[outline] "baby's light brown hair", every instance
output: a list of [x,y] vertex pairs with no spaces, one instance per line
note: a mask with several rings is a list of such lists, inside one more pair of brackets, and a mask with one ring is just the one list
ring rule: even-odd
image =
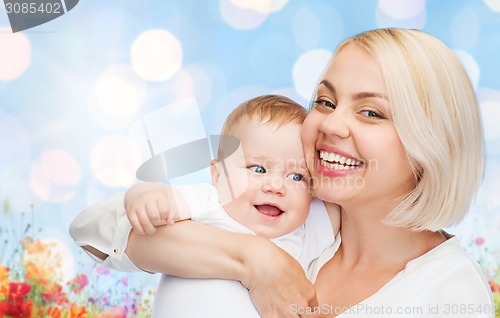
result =
[[221,132],[222,137],[218,149],[218,156],[219,160],[225,157],[222,149],[232,148],[227,146],[223,136],[231,136],[234,129],[242,120],[251,120],[254,116],[264,124],[275,124],[278,128],[284,125],[290,123],[302,124],[307,115],[307,110],[303,107],[289,98],[281,95],[262,95],[246,101],[242,103],[230,113],[226,120]]

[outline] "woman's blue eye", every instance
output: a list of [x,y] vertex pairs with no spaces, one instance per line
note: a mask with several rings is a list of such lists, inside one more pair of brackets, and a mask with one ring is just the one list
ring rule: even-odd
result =
[[314,103],[318,106],[323,106],[333,109],[337,108],[336,107],[336,105],[328,100],[319,99],[314,101]]
[[304,176],[298,173],[292,173],[288,175],[287,174],[287,178],[289,178],[293,180],[294,181],[298,181],[296,182],[304,180]]
[[257,165],[253,166],[248,167],[248,169],[256,173],[257,173],[261,174],[266,173],[266,169],[264,167]]

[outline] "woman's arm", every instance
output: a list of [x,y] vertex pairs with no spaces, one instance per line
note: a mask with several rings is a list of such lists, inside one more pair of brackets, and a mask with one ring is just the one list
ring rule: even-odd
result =
[[139,235],[132,230],[126,252],[133,263],[143,270],[151,272],[161,272],[176,276],[190,278],[213,278],[238,280],[248,289],[255,305],[262,317],[300,317],[291,308],[304,308],[308,306],[318,306],[313,285],[307,279],[299,263],[288,254],[268,240],[250,235],[230,232],[192,221],[183,221],[171,226],[158,228],[154,236]]

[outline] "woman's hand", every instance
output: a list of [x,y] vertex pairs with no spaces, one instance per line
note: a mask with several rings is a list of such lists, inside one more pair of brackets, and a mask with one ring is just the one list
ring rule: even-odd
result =
[[268,240],[263,238],[259,238],[254,240],[249,241],[247,245],[241,250],[242,260],[245,270],[243,279],[240,279],[243,285],[248,288],[253,302],[262,317],[266,318],[277,317],[302,317],[302,313],[307,312],[307,307],[317,307],[318,303],[315,290],[313,284],[307,279],[303,270],[299,263],[287,253]]

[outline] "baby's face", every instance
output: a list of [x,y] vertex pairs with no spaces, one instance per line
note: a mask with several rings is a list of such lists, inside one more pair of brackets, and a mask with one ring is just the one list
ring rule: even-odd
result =
[[305,163],[300,135],[301,125],[293,123],[283,125],[279,128],[273,124],[264,124],[256,118],[243,122],[233,129],[233,135],[239,139],[241,143],[240,148],[234,153],[223,161],[224,166],[218,162],[218,177],[214,176],[214,183],[219,193],[220,201],[230,216],[253,231],[258,235],[268,238],[278,237],[291,232],[303,224],[309,211],[311,196],[309,188],[310,176]]

